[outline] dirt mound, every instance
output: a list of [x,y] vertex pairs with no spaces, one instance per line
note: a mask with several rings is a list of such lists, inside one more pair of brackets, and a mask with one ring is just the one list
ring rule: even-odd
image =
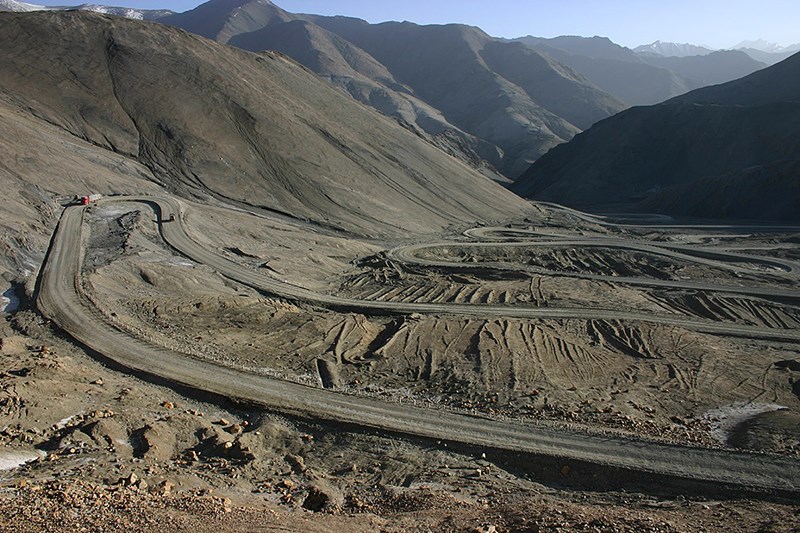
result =
[[781,409],[760,414],[744,421],[734,428],[728,440],[730,445],[741,448],[780,453],[800,453],[800,413],[794,410],[786,409]]

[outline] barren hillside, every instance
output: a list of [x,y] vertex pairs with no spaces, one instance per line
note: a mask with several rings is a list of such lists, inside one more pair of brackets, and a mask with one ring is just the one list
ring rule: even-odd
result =
[[585,127],[622,109],[624,105],[557,61],[514,43],[498,42],[478,28],[460,25],[424,26],[408,23],[369,24],[361,19],[291,14],[266,0],[212,0],[195,9],[160,20],[207,37],[253,51],[272,49],[284,52],[364,103],[405,123],[432,142],[479,168],[482,160],[513,179],[551,147],[566,140]]
[[[284,56],[273,54],[254,54],[227,47],[170,27],[76,12],[46,13],[3,15],[0,69],[5,100],[16,109],[30,109],[33,115],[99,148],[136,160],[152,171],[153,179],[173,191],[202,198],[217,197],[333,227],[368,234],[430,231],[450,224],[502,217],[518,212],[524,204],[513,195],[390,120],[357,103]],[[54,182],[49,187],[64,193],[74,192],[74,184]]]

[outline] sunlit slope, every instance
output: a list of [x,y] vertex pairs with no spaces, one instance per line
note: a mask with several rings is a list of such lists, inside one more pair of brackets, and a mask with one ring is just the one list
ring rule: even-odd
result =
[[432,231],[448,225],[509,216],[524,210],[524,202],[382,115],[364,107],[288,58],[275,54],[251,54],[166,26],[78,12],[2,14],[3,31],[0,37],[0,78],[3,90],[29,112],[93,144],[142,162],[171,190],[200,197],[214,196],[273,210],[300,218],[369,235]]

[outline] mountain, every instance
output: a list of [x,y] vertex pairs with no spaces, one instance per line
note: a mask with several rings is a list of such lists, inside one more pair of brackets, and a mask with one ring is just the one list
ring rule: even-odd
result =
[[746,75],[766,66],[741,52],[723,52],[707,53],[701,56],[667,57],[648,53],[642,54],[616,44],[606,38],[566,36],[546,39],[528,36],[516,40],[551,56],[589,79],[593,84],[629,105],[648,105],[662,102],[670,98],[707,85],[726,82]]
[[598,87],[629,105],[644,105],[657,103],[690,90],[692,83],[667,69],[648,64],[640,57],[628,49],[615,44],[604,38],[563,37],[548,39],[528,36],[518,40],[523,43],[558,60],[584,76]]
[[632,50],[636,53],[642,55],[669,57],[677,57],[700,56],[711,54],[714,50],[708,48],[703,46],[694,45],[686,43],[679,43],[656,41],[650,44],[638,46]]
[[509,181],[490,166],[501,163],[503,155],[499,148],[460,129],[448,122],[441,112],[416,97],[412,90],[398,83],[387,69],[367,53],[337,35],[285,11],[268,1],[263,0],[252,2],[212,1],[187,12],[161,21],[228,44],[252,51],[273,50],[286,54],[345,91],[358,101],[396,119],[410,130],[454,156],[458,157],[497,181]]
[[0,0],[0,12],[4,11],[17,12],[24,12],[50,10],[78,10],[89,11],[140,20],[156,20],[174,13],[169,10],[147,10],[122,7],[113,7],[95,4],[83,4],[75,6],[46,6],[21,2],[14,0]]
[[229,40],[229,44],[248,50],[274,50],[288,55],[344,91],[363,104],[373,107],[385,115],[393,117],[410,130],[449,153],[462,159],[494,179],[501,181],[508,181],[489,165],[501,164],[502,154],[500,149],[488,142],[466,132],[448,122],[441,112],[415,96],[413,90],[397,82],[387,68],[367,53],[344,39],[312,23],[302,20],[293,20],[286,22],[275,22],[259,30],[234,36]]
[[736,50],[746,53],[746,54],[755,60],[771,66],[784,60],[796,53],[795,51],[788,51],[772,53],[750,48],[740,48]]
[[527,167],[526,162],[535,160],[553,146],[571,138],[583,128],[624,108],[623,104],[597,88],[582,76],[551,58],[518,43],[496,41],[478,28],[461,25],[427,26],[394,22],[372,25],[360,20],[343,17],[306,16],[308,20],[344,38],[366,51],[387,67],[397,81],[411,88],[418,97],[442,112],[448,121],[467,132],[498,146],[505,158],[496,166],[508,176],[515,177]]
[[624,208],[712,218],[774,219],[800,221],[800,88],[800,53],[782,62],[732,82],[696,90],[656,106],[633,108],[600,122],[565,145],[557,147],[539,160],[514,184],[513,189],[523,196],[586,208],[595,208],[613,204],[623,204]]
[[561,50],[570,54],[596,59],[615,60],[636,63],[641,62],[635,53],[629,49],[617,44],[605,37],[596,36],[592,37],[572,36],[561,36],[553,38],[543,38],[529,35],[512,40],[534,47],[543,45],[553,49]]
[[202,4],[192,10],[166,17],[159,22],[166,24],[179,27],[201,36],[226,44],[232,37],[256,31],[274,23],[287,22],[296,19],[293,15],[283,10],[268,0],[213,0]]
[[133,19],[154,21],[159,20],[174,13],[173,11],[166,9],[147,10],[124,7],[114,7],[95,4],[81,4],[81,5],[65,8],[68,9],[74,9],[88,11]]
[[735,46],[734,49],[744,52],[757,61],[764,63],[768,65],[773,65],[784,60],[800,50],[800,43],[784,47],[777,44],[768,42],[762,39],[754,41],[744,41]]
[[48,7],[32,4],[16,1],[18,0],[0,0],[0,11],[19,12],[25,12],[42,10],[49,9]]
[[765,63],[757,61],[742,51],[726,50],[713,52],[703,55],[698,55],[679,57],[669,57],[647,56],[643,57],[644,61],[651,65],[667,69],[687,80],[687,85],[692,89],[726,82],[744,77],[767,66]]
[[790,53],[800,51],[800,43],[788,46],[781,46],[776,43],[772,43],[762,39],[751,41],[744,41],[735,46],[734,49],[751,49],[763,52],[776,54],[789,52]]
[[623,109],[624,105],[557,61],[514,44],[498,42],[477,28],[462,25],[422,26],[409,23],[370,24],[360,19],[290,14],[267,0],[212,0],[187,13],[178,14],[160,21],[251,51],[270,49],[281,51],[330,81],[361,102],[395,118],[418,135],[477,167],[483,159],[508,177],[516,177],[549,148],[567,140],[586,127]]
[[[77,11],[45,13],[2,13],[0,40],[0,122],[6,132],[10,115],[19,117],[21,125],[10,131],[47,131],[60,133],[51,150],[44,150],[35,157],[4,158],[0,173],[4,186],[18,179],[36,181],[47,194],[74,194],[85,189],[98,160],[110,159],[137,166],[138,174],[181,195],[247,205],[362,235],[397,235],[438,230],[451,224],[467,224],[521,213],[527,205],[519,198],[375,111],[361,105],[292,60],[276,53],[253,54],[164,25]],[[68,179],[53,171],[64,164],[64,156],[86,171]],[[14,153],[26,154],[25,137],[3,139]],[[121,187],[94,182],[96,192],[108,193]],[[30,166],[41,159],[46,168],[43,174]],[[71,139],[69,151],[62,147],[63,138]]]

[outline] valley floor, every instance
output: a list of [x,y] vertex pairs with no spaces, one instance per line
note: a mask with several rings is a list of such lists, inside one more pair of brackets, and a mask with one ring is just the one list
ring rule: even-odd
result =
[[[796,469],[800,443],[800,291],[797,228],[725,228],[622,226],[541,204],[530,217],[495,228],[457,228],[427,243],[369,242],[226,208],[184,204],[177,216],[192,241],[275,288],[264,291],[175,251],[164,239],[169,223],[138,202],[114,201],[91,207],[83,216],[83,265],[77,292],[94,315],[122,335],[196,361],[352,396],[456,415],[475,416],[582,434],[702,447],[733,454],[733,447],[758,452],[753,461],[782,461]],[[9,458],[40,455],[39,459],[2,474],[5,491],[0,510],[4,526],[14,530],[141,529],[320,531],[468,531],[613,530],[617,531],[792,530],[800,526],[798,508],[773,479],[771,489],[669,479],[561,456],[532,456],[467,442],[416,437],[313,416],[294,408],[259,408],[125,373],[99,349],[85,351],[35,310],[29,294],[2,326],[2,445]],[[287,298],[282,292],[316,296]]]

